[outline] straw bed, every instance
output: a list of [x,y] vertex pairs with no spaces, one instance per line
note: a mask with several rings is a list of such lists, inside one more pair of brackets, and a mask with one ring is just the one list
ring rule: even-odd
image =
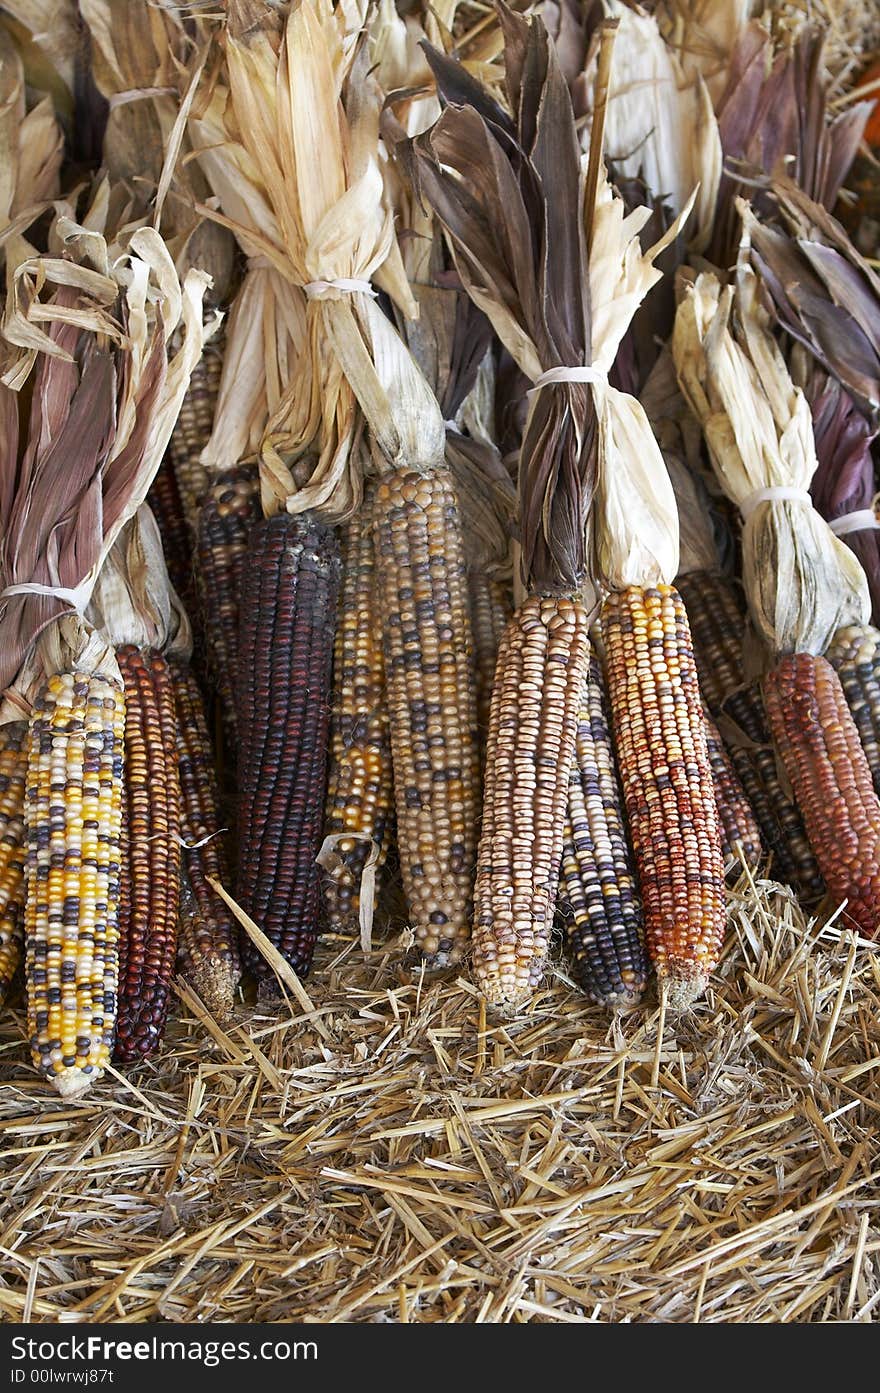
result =
[[0,1310],[6,1320],[73,1321],[548,1322],[552,1321],[775,1322],[871,1321],[880,1308],[880,1234],[878,1230],[880,990],[877,953],[843,932],[807,926],[787,891],[743,881],[733,894],[733,930],[709,995],[687,1021],[662,1023],[653,1004],[612,1021],[555,977],[516,1022],[487,1023],[474,988],[462,981],[427,983],[400,975],[401,941],[365,962],[353,939],[322,941],[308,991],[278,1016],[242,1006],[227,1034],[198,1024],[191,994],[175,1004],[163,1052],[123,1080],[107,1076],[82,1104],[66,1108],[26,1065],[17,1020],[2,1021],[0,1121],[6,1178],[0,1215]]

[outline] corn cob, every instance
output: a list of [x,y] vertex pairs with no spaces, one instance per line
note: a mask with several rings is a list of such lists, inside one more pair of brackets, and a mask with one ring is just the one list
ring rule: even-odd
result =
[[390,741],[381,635],[377,606],[373,525],[373,491],[368,487],[361,510],[345,531],[339,611],[335,642],[331,728],[331,758],[324,831],[337,839],[333,847],[333,865],[323,880],[324,908],[330,929],[349,929],[358,922],[361,879],[371,848],[376,848],[375,872],[386,863],[391,834],[393,796]]
[[708,752],[719,820],[723,855],[726,861],[733,859],[735,866],[739,866],[738,843],[747,863],[754,866],[760,862],[762,854],[761,834],[750,804],[719,731],[705,705],[703,712]]
[[147,500],[155,516],[162,540],[164,556],[170,579],[189,614],[195,613],[195,597],[192,538],[185,518],[176,480],[167,454],[157,472],[149,491]]
[[125,700],[117,685],[102,677],[67,673],[51,677],[34,707],[29,730],[25,815],[27,839],[25,922],[28,1033],[34,1066],[65,1096],[77,1096],[99,1077],[108,1062],[115,1032],[118,976],[118,911]]
[[674,586],[662,585],[655,588],[632,587],[611,594],[603,604],[602,621],[613,724],[642,897],[648,950],[674,1009],[685,1009],[702,994],[720,955],[726,919],[724,880],[717,811],[713,791],[699,687],[685,607]]
[[732,762],[757,821],[766,847],[772,854],[772,873],[795,887],[805,899],[815,900],[824,892],[822,879],[808,840],[800,813],[780,782],[777,763],[758,685],[746,683],[742,660],[745,619],[739,591],[723,577],[705,571],[679,577],[678,584],[690,622],[701,689],[713,719],[728,718],[744,733],[744,742],[726,741]]
[[[238,656],[239,801],[238,901],[300,975],[308,972],[317,935],[319,872],[316,863],[326,791],[330,690],[340,566],[337,533],[307,514],[292,516],[284,512],[254,526],[242,575],[240,642]],[[261,981],[271,979],[271,968],[248,940],[244,945],[245,964]]]
[[167,457],[177,485],[184,515],[193,539],[198,534],[199,511],[211,485],[210,476],[199,458],[211,435],[223,364],[222,352],[217,351],[216,339],[204,352],[193,370],[169,444]]
[[247,550],[249,531],[260,518],[259,479],[255,464],[242,464],[215,477],[200,511],[198,545],[198,578],[209,659],[220,701],[220,708],[231,751],[236,750],[236,697],[235,693],[241,570]]
[[172,660],[171,666],[176,714],[176,744],[181,794],[181,825],[184,844],[181,861],[181,906],[178,949],[183,974],[193,985],[210,1011],[221,1023],[231,1016],[240,969],[237,927],[225,905],[206,880],[210,876],[227,886],[231,879],[220,827],[219,796],[212,752],[199,686],[190,668]]
[[648,965],[644,943],[641,906],[636,889],[631,852],[624,824],[621,793],[612,744],[601,669],[596,653],[591,653],[581,693],[574,760],[571,771],[564,831],[559,898],[574,975],[585,992],[595,1002],[610,1007],[636,1004],[646,985]]
[[474,755],[475,697],[470,630],[460,521],[451,474],[444,466],[424,475],[404,468],[390,472],[379,481],[376,499],[375,544],[382,619],[398,842],[403,885],[418,949],[431,966],[441,968],[461,961],[469,936],[478,813]]
[[468,588],[473,641],[476,684],[477,724],[480,748],[484,747],[488,726],[491,697],[500,638],[513,612],[512,590],[509,584],[483,570],[468,569]]
[[867,760],[838,675],[827,659],[802,653],[784,656],[763,683],[768,719],[805,820],[812,846],[829,891],[838,902],[847,899],[845,915],[869,938],[875,935],[880,924],[880,808]]
[[114,1057],[125,1062],[148,1056],[159,1045],[164,1029],[177,947],[180,851],[180,788],[177,766],[174,697],[169,666],[160,653],[126,645],[117,650],[117,660],[124,680],[126,706],[123,846],[119,924],[119,992],[117,1033]]
[[493,1006],[514,1009],[526,1002],[544,973],[558,888],[569,781],[574,755],[581,695],[589,658],[587,611],[574,599],[532,596],[517,609],[502,636],[490,709],[483,810],[475,890],[474,931],[474,969],[477,983]]
[[853,625],[838,629],[825,655],[839,676],[872,774],[875,789],[880,794],[880,631],[869,625]]
[[24,931],[25,839],[24,814],[27,756],[25,745],[27,726],[23,723],[18,722],[0,726],[0,1005],[4,1001],[23,957],[24,949]]

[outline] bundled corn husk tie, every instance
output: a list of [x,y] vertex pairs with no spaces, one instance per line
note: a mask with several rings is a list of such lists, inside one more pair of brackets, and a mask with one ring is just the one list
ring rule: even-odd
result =
[[[208,278],[191,270],[181,285],[160,234],[144,227],[132,233],[124,256],[110,258],[104,237],[63,217],[56,232],[74,255],[31,257],[18,264],[11,285],[2,335],[15,352],[7,355],[3,392],[20,390],[32,377],[33,392],[28,439],[20,469],[16,475],[12,432],[7,436],[2,517],[0,648],[0,721],[22,718],[47,674],[72,670],[102,671],[119,681],[112,649],[84,618],[95,581],[120,529],[141,505],[163,454],[204,337],[201,306]],[[184,334],[179,349],[169,360],[168,341],[180,324]]]
[[857,633],[874,644],[867,580],[857,558],[814,509],[808,490],[817,466],[809,404],[789,376],[760,299],[758,280],[749,263],[749,238],[744,234],[734,286],[723,287],[713,275],[700,274],[679,307],[673,346],[681,388],[700,421],[718,481],[743,514],[743,580],[752,623],[770,653],[770,671],[762,682],[769,723],[801,811],[818,866],[837,905],[846,898],[848,913],[863,932],[875,933],[880,909],[880,805],[873,790],[871,770],[833,667],[823,658],[843,636]]

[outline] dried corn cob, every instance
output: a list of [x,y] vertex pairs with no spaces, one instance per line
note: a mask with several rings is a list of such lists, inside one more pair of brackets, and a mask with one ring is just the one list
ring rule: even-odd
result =
[[503,580],[493,576],[482,569],[468,568],[468,584],[476,682],[477,726],[480,748],[484,746],[488,727],[490,703],[499,646],[502,634],[513,613],[512,587]]
[[24,816],[27,757],[26,746],[27,726],[20,721],[0,726],[0,1005],[4,1000],[24,955],[24,879],[26,858]]
[[380,479],[376,499],[375,542],[383,631],[399,853],[403,883],[418,948],[431,965],[440,968],[461,961],[468,940],[478,818],[473,747],[475,696],[461,529],[452,477],[445,467],[425,474],[403,468]]
[[120,688],[103,677],[66,673],[49,678],[30,720],[25,813],[28,845],[25,912],[28,1033],[34,1065],[66,1097],[78,1095],[98,1078],[109,1060],[115,1030],[118,975],[118,909],[125,702]]
[[621,790],[614,757],[600,663],[595,653],[591,653],[581,693],[574,762],[571,769],[562,854],[559,899],[575,978],[594,1002],[610,1007],[635,1004],[640,998],[646,984],[648,967],[643,934],[641,906],[635,884],[633,862],[624,823]]
[[[319,851],[326,786],[331,675],[340,567],[338,539],[334,530],[309,516],[282,513],[258,523],[252,530],[242,576],[240,641],[238,654],[239,806],[238,901],[300,975],[308,972],[317,935],[319,874],[315,859]],[[256,977],[268,981],[272,970],[248,940],[244,945],[245,964]]]
[[868,937],[875,935],[880,924],[880,807],[866,758],[838,676],[829,662],[821,657],[800,653],[783,657],[764,681],[764,694],[769,722],[800,806],[817,859],[829,890],[837,901],[847,900],[845,915]]
[[209,658],[220,700],[221,711],[231,750],[236,750],[236,698],[235,693],[241,572],[251,529],[261,516],[258,471],[254,464],[242,464],[217,476],[212,483],[200,512],[198,546],[198,577]]
[[706,706],[703,712],[709,758],[718,813],[724,860],[734,859],[735,865],[739,864],[737,844],[741,846],[747,864],[754,866],[760,862],[762,854],[761,834],[756,819],[726,747]]
[[816,900],[823,892],[823,883],[798,809],[781,785],[759,686],[746,683],[742,660],[745,619],[739,590],[721,575],[701,571],[677,578],[690,623],[701,689],[713,718],[729,718],[742,733],[743,741],[725,741],[732,762],[760,828],[765,845],[772,854],[772,873],[794,886],[805,899]]
[[174,695],[168,662],[157,652],[145,652],[130,644],[117,649],[117,659],[124,681],[126,702],[123,847],[119,925],[119,993],[117,1034],[114,1057],[129,1062],[149,1055],[159,1045],[164,1029],[177,947],[180,851],[180,786],[177,767]]
[[566,805],[578,726],[578,714],[589,655],[587,612],[577,600],[534,596],[519,606],[502,636],[490,710],[483,811],[475,892],[474,931],[474,969],[477,982],[491,1004],[514,1009],[526,1002],[543,975],[549,944],[562,855]]
[[880,631],[870,625],[853,625],[838,629],[825,655],[839,676],[872,774],[875,789],[880,794]]
[[167,454],[156,474],[148,495],[148,501],[155,517],[161,535],[166,565],[173,585],[189,613],[193,614],[195,597],[193,558],[193,541],[185,518],[176,480]]
[[231,882],[220,825],[219,796],[211,746],[199,686],[190,668],[174,661],[171,665],[176,715],[176,741],[181,797],[181,825],[184,844],[181,861],[181,907],[178,949],[183,975],[191,982],[210,1011],[221,1023],[231,1015],[240,968],[237,926],[227,908],[208,883],[208,875],[226,886]]
[[211,478],[199,458],[211,435],[223,364],[222,354],[215,339],[208,347],[193,370],[170,441],[167,455],[178,489],[184,516],[193,538],[198,534],[200,509],[211,485]]
[[719,958],[726,920],[725,895],[718,822],[702,714],[702,704],[685,608],[674,586],[664,585],[653,588],[632,587],[609,595],[602,608],[602,625],[615,736],[644,909],[647,944],[660,979],[667,985],[671,1006],[683,1010],[701,995]]
[[373,542],[373,490],[368,486],[360,512],[346,528],[342,562],[342,579],[335,645],[331,726],[331,757],[324,830],[333,839],[331,862],[322,861],[328,874],[323,879],[324,908],[331,929],[350,929],[359,919],[361,878],[371,849],[375,848],[375,872],[385,863],[390,843],[393,795],[390,740],[380,622],[376,601],[375,552]]

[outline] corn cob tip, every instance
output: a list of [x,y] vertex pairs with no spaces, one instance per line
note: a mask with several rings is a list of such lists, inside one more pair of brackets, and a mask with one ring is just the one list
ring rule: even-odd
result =
[[664,993],[668,1009],[674,1013],[684,1013],[689,1011],[704,994],[709,984],[709,975],[692,963],[674,959],[667,959],[658,976],[660,988]]
[[63,1100],[68,1101],[76,1101],[87,1091],[92,1084],[102,1076],[104,1070],[94,1070],[88,1074],[76,1067],[71,1067],[52,1077],[51,1082]]

